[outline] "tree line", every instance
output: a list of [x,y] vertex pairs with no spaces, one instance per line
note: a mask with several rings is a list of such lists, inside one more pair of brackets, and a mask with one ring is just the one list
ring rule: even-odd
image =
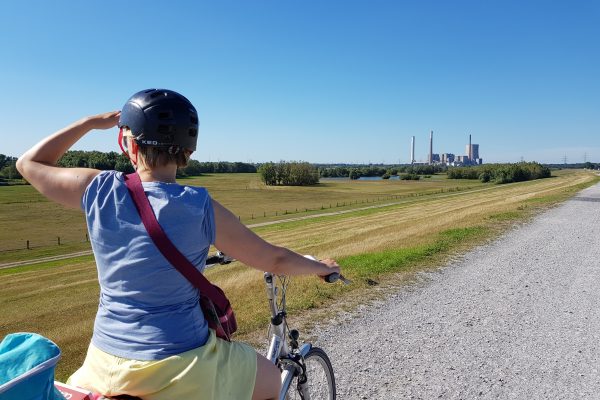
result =
[[[67,151],[59,160],[57,164],[61,167],[77,167],[92,168],[102,170],[115,170],[126,173],[130,173],[134,171],[130,161],[124,154],[115,152],[85,151],[76,150],[72,151]],[[178,177],[191,176],[198,176],[204,173],[256,173],[257,169],[255,165],[241,162],[202,162],[195,160],[190,160],[186,167],[179,168],[177,173]],[[16,164],[17,158],[0,154],[0,181],[22,179],[22,177],[16,169]]]
[[134,171],[130,161],[124,154],[115,152],[86,151],[74,150],[68,151],[58,160],[57,166],[69,168],[75,167],[92,168],[102,170],[115,170],[126,173],[130,173]]
[[547,166],[552,169],[583,169],[583,168],[587,169],[600,170],[600,163],[585,162],[583,163],[576,163],[564,164],[566,163],[558,164],[544,164]]
[[394,166],[377,166],[369,165],[367,166],[359,166],[323,167],[319,168],[319,172],[320,176],[325,178],[330,177],[348,177],[351,179],[358,179],[361,177],[381,177],[387,179],[392,176],[400,175],[400,179],[411,179],[418,180],[420,175],[431,175],[445,171],[447,167],[440,165],[416,165]]
[[22,177],[16,168],[16,164],[17,158],[0,154],[0,183],[6,180],[21,179]]
[[[133,172],[133,168],[128,158],[123,154],[112,152],[105,153],[97,151],[68,151],[59,161],[59,165],[65,167],[85,167],[103,170],[115,170],[127,173]],[[254,172],[258,171],[253,164],[238,162],[202,162],[195,160],[189,160],[188,166],[179,168],[177,172],[177,177],[192,176],[198,176],[204,173],[231,173]]]
[[178,173],[183,176],[197,176],[206,173],[256,173],[257,169],[255,165],[241,162],[225,162],[221,161],[217,162],[202,162],[195,160],[190,160],[187,166],[179,169]]
[[549,168],[536,162],[521,162],[513,164],[489,164],[478,166],[450,168],[447,173],[449,179],[478,179],[482,182],[492,182],[501,184],[547,178],[551,176],[551,172]]
[[307,162],[297,161],[285,162],[287,161],[281,161],[277,163],[268,162],[261,165],[258,169],[261,179],[266,185],[297,186],[316,185],[319,181],[319,172],[317,168]]

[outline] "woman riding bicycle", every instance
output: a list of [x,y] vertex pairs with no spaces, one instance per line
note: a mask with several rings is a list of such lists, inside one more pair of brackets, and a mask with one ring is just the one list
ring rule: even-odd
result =
[[135,93],[121,110],[84,118],[44,139],[19,158],[17,168],[26,180],[48,198],[66,206],[83,209],[97,266],[100,285],[100,299],[92,338],[83,366],[70,377],[69,383],[107,396],[128,395],[149,399],[259,399],[278,398],[280,387],[280,370],[248,345],[222,340],[209,328],[198,304],[199,292],[163,256],[149,237],[126,187],[123,173],[85,168],[61,168],[56,165],[61,156],[84,135],[94,129],[120,128],[119,142],[139,174],[146,194],[159,223],[172,242],[201,272],[204,268],[210,244],[253,268],[284,275],[311,274],[323,276],[340,271],[334,260],[312,261],[284,248],[267,243],[241,224],[235,216],[211,198],[204,188],[178,185],[175,180],[178,167],[185,166],[197,144],[198,118],[194,107],[184,96],[169,90],[152,89]]

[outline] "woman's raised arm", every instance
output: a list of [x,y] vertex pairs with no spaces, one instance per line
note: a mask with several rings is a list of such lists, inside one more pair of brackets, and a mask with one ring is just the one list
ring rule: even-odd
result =
[[281,275],[315,274],[322,277],[335,272],[339,274],[340,268],[334,260],[327,259],[320,262],[311,260],[285,248],[273,245],[265,241],[245,226],[230,212],[216,201],[212,201],[215,216],[216,234],[215,245],[218,249],[251,267]]
[[100,171],[95,169],[85,168],[65,168],[57,167],[56,163],[69,148],[88,132],[94,129],[110,129],[118,124],[120,111],[106,113],[84,118],[64,128],[41,141],[22,155],[18,160],[16,166],[18,170],[25,179],[40,192],[49,199],[69,207],[79,208],[82,196],[86,188],[91,181]]

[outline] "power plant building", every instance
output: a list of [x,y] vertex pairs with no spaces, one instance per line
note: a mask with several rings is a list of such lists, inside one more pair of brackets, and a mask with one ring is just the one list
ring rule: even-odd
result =
[[471,150],[472,160],[476,160],[479,159],[479,144],[472,144],[471,146]]
[[[471,140],[471,135],[469,135],[469,143],[466,145],[465,150],[466,155],[457,155],[450,153],[433,154],[433,130],[431,130],[429,140],[429,150],[427,160],[428,165],[440,164],[439,163],[447,165],[481,165],[483,162],[479,155],[479,144],[473,144]],[[415,155],[415,136],[411,136],[411,149],[410,160],[411,164],[416,164]]]
[[470,160],[475,160],[479,159],[479,144],[471,144],[466,146],[466,154],[468,154]]
[[442,153],[440,156],[440,162],[443,164],[450,164],[454,162],[455,160],[455,155],[451,153]]

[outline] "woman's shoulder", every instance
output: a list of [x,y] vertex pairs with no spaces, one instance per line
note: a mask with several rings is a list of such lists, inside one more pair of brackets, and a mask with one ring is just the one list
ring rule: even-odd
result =
[[199,186],[195,186],[176,183],[172,183],[153,181],[155,182],[144,182],[143,184],[145,192],[155,197],[162,198],[170,201],[172,200],[185,203],[190,202],[194,204],[203,204],[211,197],[206,188]]
[[124,174],[121,172],[113,170],[104,170],[99,173],[87,186],[82,197],[82,208],[87,209],[86,205],[89,206],[98,201],[112,195],[118,187],[124,187]]
[[88,189],[94,186],[100,188],[104,187],[109,186],[119,185],[124,183],[124,173],[114,170],[103,170],[89,183]]

